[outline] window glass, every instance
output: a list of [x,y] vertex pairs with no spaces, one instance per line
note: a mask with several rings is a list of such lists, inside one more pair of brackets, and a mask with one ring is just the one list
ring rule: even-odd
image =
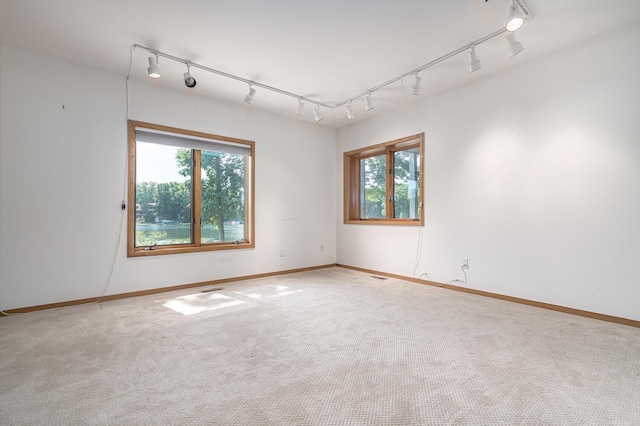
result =
[[384,218],[386,215],[386,182],[385,178],[386,164],[386,155],[380,155],[360,159],[360,219],[375,218]]
[[394,194],[393,198],[394,204],[394,218],[409,218],[414,219],[418,218],[419,195],[420,158],[419,147],[394,152]]
[[245,165],[244,156],[236,154],[231,154],[208,151],[202,151],[201,170],[202,187],[201,198],[202,243],[231,242],[244,239],[245,197],[244,191],[245,175]]
[[192,197],[191,174],[192,154],[189,150],[168,146],[142,142],[137,142],[136,149],[136,210],[135,233],[135,247],[144,247],[166,245],[187,244],[192,243],[192,226],[191,203]]

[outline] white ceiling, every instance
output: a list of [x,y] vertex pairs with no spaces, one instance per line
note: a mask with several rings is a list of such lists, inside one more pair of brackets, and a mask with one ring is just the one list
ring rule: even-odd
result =
[[[126,76],[129,72],[131,45],[140,44],[206,66],[330,104],[345,100],[496,31],[503,26],[511,0],[180,0],[1,0],[0,36],[2,43],[36,51]],[[528,63],[640,20],[640,0],[524,0],[536,17],[515,34],[526,50],[511,59],[506,58],[506,41],[503,35],[483,43],[477,50],[484,69],[471,74],[466,71],[467,55],[463,53],[422,72],[422,98],[516,66]],[[312,106],[307,104],[305,117],[295,116],[296,99],[258,89],[254,106],[245,105],[242,100],[248,89],[246,84],[195,69],[191,71],[199,84],[190,90],[182,82],[183,65],[160,57],[163,78],[151,82],[212,98],[313,122]],[[363,100],[354,101],[357,118],[348,121],[343,108],[323,109],[324,120],[319,124],[339,128],[417,99],[405,93],[399,81],[374,93],[375,109],[365,113]],[[131,78],[148,80],[146,73],[148,52],[136,48],[132,54]],[[407,93],[414,80],[408,76],[403,82]]]

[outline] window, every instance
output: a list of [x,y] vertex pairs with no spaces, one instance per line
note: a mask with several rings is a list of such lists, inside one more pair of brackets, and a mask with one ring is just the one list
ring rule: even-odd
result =
[[254,142],[129,120],[129,137],[128,256],[141,256],[255,247],[253,190],[254,186]]
[[344,223],[351,224],[424,225],[423,202],[423,156],[424,134],[419,134],[400,139],[344,153]]

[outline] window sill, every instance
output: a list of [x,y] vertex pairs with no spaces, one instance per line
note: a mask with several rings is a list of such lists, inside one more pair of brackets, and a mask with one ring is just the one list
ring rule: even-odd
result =
[[212,251],[228,250],[247,249],[251,249],[255,248],[255,244],[246,242],[244,243],[226,243],[210,244],[201,246],[187,245],[175,246],[157,247],[152,249],[148,249],[143,247],[138,247],[127,253],[127,257],[139,257],[174,254],[194,253]]
[[390,220],[382,219],[363,219],[361,220],[345,220],[344,224],[370,225],[380,225],[403,226],[423,226],[424,224],[421,220],[403,219]]

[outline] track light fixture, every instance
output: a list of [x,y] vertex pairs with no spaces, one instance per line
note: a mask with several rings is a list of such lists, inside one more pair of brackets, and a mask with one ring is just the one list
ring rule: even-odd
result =
[[348,105],[346,106],[345,107],[348,119],[352,119],[356,117],[356,114],[352,108],[352,101],[349,101]]
[[421,90],[420,83],[421,85],[421,78],[416,72],[415,76],[415,80],[414,84],[411,88],[409,93],[412,95],[419,95]]
[[322,115],[320,112],[320,107],[317,103],[316,105],[316,108],[313,110],[314,116],[315,121],[318,122],[322,121],[324,117]]
[[256,89],[253,88],[251,84],[249,86],[249,93],[245,96],[244,101],[245,102],[248,104],[252,105],[254,102],[254,98],[256,93]]
[[481,62],[477,57],[477,55],[475,49],[475,45],[473,45],[470,50],[469,53],[469,66],[468,64],[469,73],[476,71],[482,68]]
[[524,15],[518,11],[514,0],[510,7],[510,11],[508,15],[507,20],[505,24],[505,29],[510,32],[516,31],[522,27],[524,23]]
[[152,56],[148,58],[149,63],[148,72],[148,76],[152,78],[156,79],[161,77],[161,73],[158,64],[158,57],[156,53],[155,56]]
[[369,92],[365,97],[365,110],[368,111],[369,111],[375,108],[375,106],[372,100],[371,96],[371,92]]
[[507,46],[508,57],[510,58],[514,56],[523,50],[524,50],[522,43],[517,41],[513,32],[509,32],[507,35],[508,47]]
[[[150,53],[148,72],[149,77],[156,78],[161,77],[158,61],[159,56],[187,65],[187,72],[183,74],[186,87],[193,87],[197,84],[190,72],[190,66],[230,79],[249,85],[249,92],[244,98],[245,102],[252,106],[256,92],[255,86],[285,96],[297,99],[298,103],[296,114],[303,115],[304,102],[317,106],[313,110],[315,121],[320,122],[324,118],[320,112],[320,106],[331,110],[345,106],[348,119],[354,119],[356,115],[352,108],[352,101],[364,98],[366,111],[375,108],[372,99],[372,93],[378,90],[403,80],[406,77],[414,75],[415,81],[409,92],[412,95],[419,95],[421,90],[421,78],[418,74],[423,71],[467,51],[469,55],[468,71],[473,72],[479,70],[482,66],[476,54],[476,46],[496,38],[507,31],[508,51],[509,57],[513,57],[524,49],[521,42],[516,41],[513,33],[523,25],[525,20],[530,21],[535,17],[525,0],[512,0],[509,12],[509,19],[506,24],[495,31],[432,60],[417,68],[390,79],[342,101],[329,103],[310,98],[271,86],[199,64],[144,46],[135,44],[130,48],[131,60],[133,62],[133,52],[137,47]],[[131,74],[130,67],[127,79]]]
[[187,87],[191,88],[195,87],[197,83],[195,79],[190,73],[190,67],[188,63],[187,65],[187,70],[188,71],[183,74],[183,78],[184,82]]

